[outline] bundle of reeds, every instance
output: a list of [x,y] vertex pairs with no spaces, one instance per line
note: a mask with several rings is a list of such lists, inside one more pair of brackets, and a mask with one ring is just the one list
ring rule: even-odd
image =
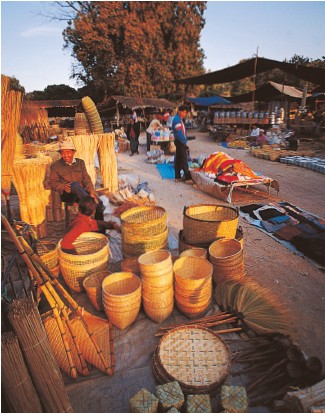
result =
[[239,282],[233,281],[222,282],[216,286],[215,295],[216,302],[220,305],[222,309],[239,314],[241,318],[247,326],[256,332],[262,334],[278,333],[286,335],[289,330],[288,313],[284,307],[270,290],[261,286],[246,277],[244,281]]
[[22,138],[18,132],[16,135],[16,143],[14,160],[17,161],[24,159],[25,159],[25,151]]
[[3,391],[9,406],[12,413],[20,413],[24,411],[30,412],[41,413],[43,412],[40,401],[28,371],[21,351],[17,337],[13,332],[4,332],[1,337],[1,374]]
[[290,407],[292,411],[299,413],[306,413],[310,411],[309,409],[313,406],[325,405],[325,379],[310,387],[296,391],[292,391],[287,393],[284,398],[285,404]]
[[14,90],[12,84],[13,80],[9,77],[1,75],[1,158],[2,162],[1,171],[1,189],[7,199],[9,199],[12,176],[12,171],[15,153],[15,150],[17,139],[18,126],[19,122],[23,95],[22,91]]
[[99,135],[93,134],[88,135],[75,135],[68,138],[72,140],[76,149],[76,157],[84,160],[88,174],[89,174],[94,185],[96,181],[95,158],[97,154],[97,151],[99,143]]
[[100,170],[103,181],[103,186],[108,189],[109,192],[114,192],[118,191],[118,180],[117,163],[115,151],[115,133],[106,133],[100,135],[99,148],[98,152],[99,154]]
[[8,318],[17,336],[36,389],[44,409],[47,413],[69,412],[73,411],[69,401],[58,365],[50,347],[42,321],[36,305],[31,299],[25,298],[13,302],[8,312]]
[[44,189],[44,185],[43,183],[45,178],[47,165],[51,162],[51,158],[47,156],[41,155],[36,158],[19,160],[14,163],[13,172],[13,181],[19,197],[21,220],[32,225],[37,226],[44,222],[46,217],[46,206],[49,200],[50,191]]

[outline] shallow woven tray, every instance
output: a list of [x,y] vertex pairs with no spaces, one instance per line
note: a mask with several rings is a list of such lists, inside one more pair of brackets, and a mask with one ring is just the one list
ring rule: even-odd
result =
[[158,345],[154,361],[154,370],[156,374],[160,379],[167,378],[171,381],[177,380],[184,391],[196,393],[208,392],[220,385],[227,376],[230,366],[230,357],[228,349],[224,341],[211,330],[196,326],[186,326],[173,329],[164,335],[161,339]]

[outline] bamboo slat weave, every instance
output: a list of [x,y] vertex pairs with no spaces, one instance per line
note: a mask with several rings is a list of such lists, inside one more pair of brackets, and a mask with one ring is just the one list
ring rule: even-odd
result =
[[182,388],[193,389],[193,392],[202,390],[209,391],[216,387],[224,380],[228,373],[230,365],[230,357],[228,349],[224,341],[212,331],[208,329],[195,326],[187,326],[173,329],[163,336],[158,346],[158,357],[159,363],[168,376],[173,380],[177,380]]

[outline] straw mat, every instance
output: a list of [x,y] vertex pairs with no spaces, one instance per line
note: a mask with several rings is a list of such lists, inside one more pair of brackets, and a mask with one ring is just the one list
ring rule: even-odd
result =
[[218,386],[225,378],[229,370],[230,364],[230,357],[228,349],[226,345],[221,338],[216,335],[212,330],[195,326],[187,326],[173,329],[164,335],[161,339],[157,349],[158,357],[158,361],[166,376],[170,376],[170,381],[177,380],[182,389],[192,389],[194,392],[202,390],[209,391]]

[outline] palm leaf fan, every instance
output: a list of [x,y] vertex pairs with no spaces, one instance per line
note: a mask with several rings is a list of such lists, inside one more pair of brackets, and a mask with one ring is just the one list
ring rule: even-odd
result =
[[244,321],[246,325],[258,333],[265,334],[277,333],[284,334],[288,334],[288,313],[271,291],[250,280],[246,280],[246,282],[238,289],[234,303],[234,308],[236,312],[241,313]]

